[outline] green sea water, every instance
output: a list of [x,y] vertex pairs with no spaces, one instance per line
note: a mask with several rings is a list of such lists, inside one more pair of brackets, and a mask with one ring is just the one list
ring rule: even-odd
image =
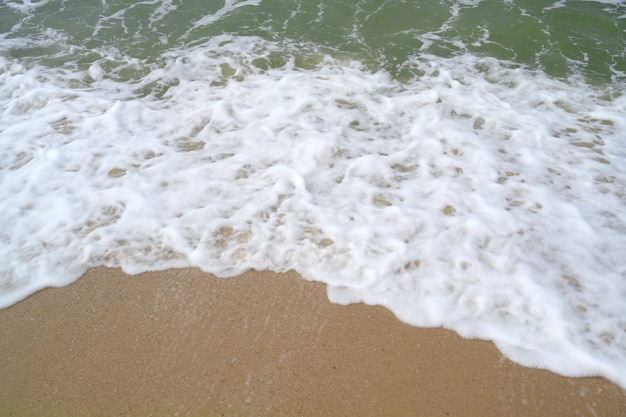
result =
[[0,39],[4,40],[0,55],[34,61],[53,66],[71,64],[87,65],[104,58],[110,60],[156,62],[167,49],[194,46],[218,35],[255,36],[284,44],[290,53],[283,55],[275,53],[255,64],[262,66],[280,66],[292,55],[294,47],[303,60],[313,50],[346,55],[364,62],[374,70],[381,68],[400,78],[416,75],[407,62],[432,55],[446,57],[467,53],[489,57],[565,79],[580,75],[593,83],[623,82],[626,77],[626,5],[622,2],[519,0],[430,1],[370,0],[351,1],[319,0],[208,1],[192,0],[148,1],[42,1],[36,2],[0,1]]

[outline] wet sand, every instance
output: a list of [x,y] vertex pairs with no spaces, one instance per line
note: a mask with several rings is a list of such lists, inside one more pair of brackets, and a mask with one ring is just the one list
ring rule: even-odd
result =
[[3,416],[411,416],[626,416],[626,393],[602,378],[565,378],[543,370],[525,368],[508,361],[490,342],[462,339],[453,332],[441,329],[419,329],[403,324],[384,308],[363,305],[339,306],[328,302],[324,285],[305,281],[295,273],[250,272],[236,278],[220,279],[193,269],[175,270],[129,276],[116,269],[97,268],[69,287],[46,289],[13,306],[0,311],[0,409]]

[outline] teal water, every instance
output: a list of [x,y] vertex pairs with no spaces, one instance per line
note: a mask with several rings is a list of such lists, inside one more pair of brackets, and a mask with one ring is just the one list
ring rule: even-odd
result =
[[626,6],[623,2],[518,0],[450,1],[319,1],[269,1],[157,1],[135,2],[113,1],[42,1],[36,2],[4,1],[0,3],[0,35],[5,42],[0,54],[53,66],[72,64],[87,65],[99,60],[140,60],[144,63],[158,62],[160,55],[169,49],[194,46],[218,35],[256,36],[284,44],[289,53],[274,57],[257,65],[280,65],[294,53],[304,59],[313,50],[344,54],[367,63],[374,70],[382,68],[399,77],[414,75],[408,63],[415,59],[427,59],[428,55],[447,57],[465,53],[494,58],[561,78],[582,76],[594,83],[623,83],[626,75]]

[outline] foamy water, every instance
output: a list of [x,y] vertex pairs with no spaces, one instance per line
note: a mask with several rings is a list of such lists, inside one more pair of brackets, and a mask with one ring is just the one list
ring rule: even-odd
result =
[[[228,34],[165,49],[157,61],[132,58],[118,51],[85,64],[53,66],[0,57],[0,260],[0,307],[6,307],[44,287],[67,285],[95,265],[120,266],[128,273],[193,266],[226,278],[250,269],[300,272],[305,278],[327,283],[330,300],[340,303],[364,302],[389,308],[401,320],[416,326],[444,326],[465,336],[493,340],[504,354],[523,365],[541,367],[569,376],[600,375],[626,388],[626,125],[626,101],[621,83],[591,86],[583,77],[560,79],[498,59],[466,53],[445,57],[422,53],[406,59],[402,69],[412,76],[402,80],[351,53],[309,47],[304,54],[301,44]],[[221,9],[196,21],[196,27],[208,25],[240,7],[253,6],[261,2],[227,2]],[[60,33],[50,32],[50,45],[68,42]],[[167,3],[150,16],[159,20],[168,14]],[[4,38],[6,48],[24,40]]]

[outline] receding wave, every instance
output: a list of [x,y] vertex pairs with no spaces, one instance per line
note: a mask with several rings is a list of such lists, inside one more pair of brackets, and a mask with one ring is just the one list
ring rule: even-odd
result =
[[[54,12],[47,15],[49,38],[25,35],[41,11],[58,3],[3,2],[13,29],[0,40],[5,47],[0,59],[0,194],[3,216],[0,231],[0,306],[7,306],[44,287],[69,284],[94,265],[120,266],[129,273],[193,265],[226,278],[248,269],[297,270],[306,278],[327,283],[331,300],[341,303],[363,302],[386,306],[405,322],[418,326],[445,326],[465,336],[492,339],[505,354],[523,364],[547,368],[566,375],[601,375],[626,387],[626,278],[625,118],[626,103],[621,82],[579,74],[558,76],[516,60],[467,50],[435,54],[433,44],[406,54],[384,50],[403,59],[397,65],[368,49],[288,36],[282,39],[243,33],[211,34],[217,25],[241,24],[245,33],[252,8],[264,14],[267,2],[227,2],[182,26],[173,19],[195,11],[184,3],[163,2],[142,14],[134,15],[143,4],[116,9],[117,3],[103,3],[103,12],[81,15],[74,30],[54,28]],[[150,28],[133,47],[114,40],[132,25]],[[354,42],[372,45],[362,32],[355,29]],[[90,34],[76,53],[80,30]],[[478,8],[482,2],[463,2],[457,7]],[[100,43],[89,49],[94,30]],[[165,27],[177,29],[176,36],[165,34]]]

